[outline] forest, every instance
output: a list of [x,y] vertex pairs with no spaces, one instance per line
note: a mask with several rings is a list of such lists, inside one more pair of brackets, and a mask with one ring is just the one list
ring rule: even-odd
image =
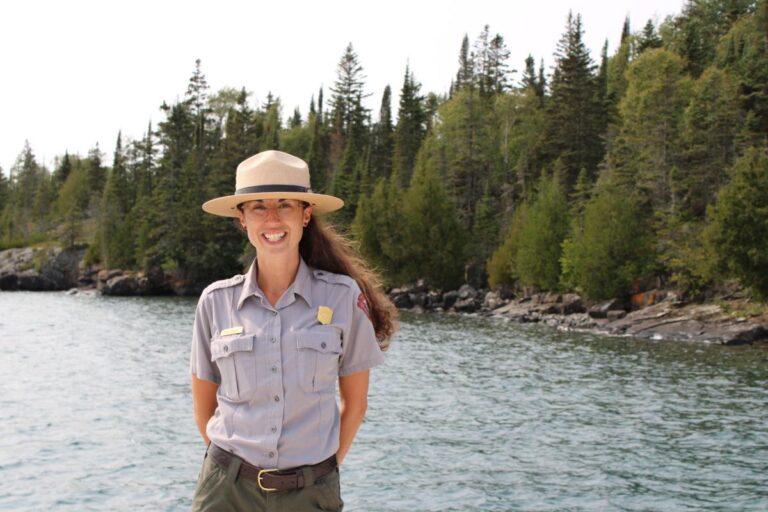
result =
[[432,289],[449,290],[469,281],[477,286],[574,291],[594,300],[628,295],[638,281],[652,279],[695,299],[734,283],[758,299],[768,298],[768,0],[688,0],[680,14],[635,30],[628,19],[616,30],[617,49],[609,56],[607,39],[600,55],[592,56],[584,42],[585,28],[578,13],[568,14],[551,64],[532,54],[522,63],[510,63],[505,37],[484,26],[476,38],[459,40],[456,72],[446,95],[422,90],[417,71],[406,66],[399,85],[399,103],[392,106],[392,90],[386,86],[377,112],[366,108],[365,70],[351,42],[341,53],[333,86],[310,97],[306,109],[285,113],[278,94],[269,94],[263,104],[253,104],[247,88],[209,89],[200,60],[196,61],[182,99],[161,106],[163,120],[132,141],[118,133],[110,157],[96,145],[87,155],[59,154],[51,169],[41,165],[27,143],[10,170],[0,173],[0,249],[50,243],[67,247],[87,245],[86,264],[148,272],[158,268],[200,285],[241,272],[252,256],[246,238],[227,220],[202,213],[204,200],[233,193],[235,168],[242,159],[265,149],[279,149],[304,158],[310,166],[313,189],[342,197],[347,206],[326,219],[355,240],[361,252],[381,273],[389,287],[424,279]]

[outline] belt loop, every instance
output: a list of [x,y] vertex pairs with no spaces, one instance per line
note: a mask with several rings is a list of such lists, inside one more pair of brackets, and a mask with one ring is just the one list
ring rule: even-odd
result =
[[314,485],[315,481],[314,471],[310,466],[306,466],[302,468],[303,483],[303,487],[308,487]]
[[236,484],[239,473],[240,467],[242,463],[242,459],[238,457],[233,455],[230,459],[229,465],[227,468],[227,480]]

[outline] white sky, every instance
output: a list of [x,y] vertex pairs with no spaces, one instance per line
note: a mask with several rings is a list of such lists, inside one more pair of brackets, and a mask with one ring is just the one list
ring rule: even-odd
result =
[[[50,166],[65,151],[85,155],[97,141],[109,164],[119,129],[126,138],[141,138],[150,120],[156,125],[163,118],[158,106],[182,97],[198,57],[211,89],[243,86],[254,94],[250,101],[262,103],[269,90],[282,98],[285,118],[298,106],[305,117],[311,96],[324,84],[327,99],[335,76],[336,66],[348,42],[352,42],[367,76],[368,105],[376,116],[384,87],[389,83],[397,96],[407,61],[424,91],[446,92],[457,69],[457,59],[463,34],[467,33],[472,43],[486,23],[493,34],[500,32],[511,52],[510,66],[521,71],[526,56],[531,52],[538,63],[542,56],[549,71],[557,41],[563,33],[569,9],[581,14],[587,44],[595,61],[607,37],[610,55],[616,47],[624,18],[629,14],[633,31],[640,29],[650,17],[658,22],[681,11],[683,0],[544,1],[472,0],[467,2],[400,0],[373,2],[332,0],[312,1],[261,1],[133,0],[128,2],[71,0],[63,1],[17,0],[0,3],[0,165],[7,174],[27,138],[39,160]],[[397,98],[392,105],[396,115]]]

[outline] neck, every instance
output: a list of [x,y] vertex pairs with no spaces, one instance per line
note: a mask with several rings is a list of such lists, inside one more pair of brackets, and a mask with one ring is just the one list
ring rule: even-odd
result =
[[283,294],[291,285],[295,279],[299,266],[299,254],[297,252],[289,256],[282,256],[275,258],[259,258],[257,255],[257,281],[260,288],[265,294],[270,303],[274,306]]

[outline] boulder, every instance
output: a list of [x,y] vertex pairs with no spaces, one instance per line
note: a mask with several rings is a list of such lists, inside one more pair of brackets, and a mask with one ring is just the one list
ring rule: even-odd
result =
[[459,298],[459,292],[455,290],[445,292],[442,296],[443,307],[446,309],[452,307]]
[[119,275],[109,279],[102,287],[101,290],[102,294],[106,295],[121,296],[131,296],[138,295],[140,289],[138,277],[131,275]]
[[453,307],[456,311],[460,312],[469,313],[477,311],[480,307],[480,303],[478,299],[467,297],[469,298],[460,298],[454,303]]
[[17,275],[18,283],[18,290],[39,291],[51,291],[57,289],[54,282],[33,270],[28,270]]
[[473,287],[468,284],[464,284],[459,288],[458,293],[458,299],[473,299],[477,298],[478,294],[477,290]]
[[483,307],[487,309],[492,310],[497,309],[507,302],[501,297],[501,293],[498,289],[494,291],[490,291],[486,293],[483,302]]
[[395,306],[400,309],[409,309],[413,307],[413,303],[411,302],[410,295],[406,293],[401,293],[394,296],[392,300]]
[[612,310],[616,310],[625,309],[623,302],[618,299],[614,298],[597,304],[589,308],[588,313],[590,317],[595,318],[607,318],[608,311]]
[[625,317],[627,313],[625,310],[610,310],[606,313],[606,317],[609,322],[612,322],[621,319]]

